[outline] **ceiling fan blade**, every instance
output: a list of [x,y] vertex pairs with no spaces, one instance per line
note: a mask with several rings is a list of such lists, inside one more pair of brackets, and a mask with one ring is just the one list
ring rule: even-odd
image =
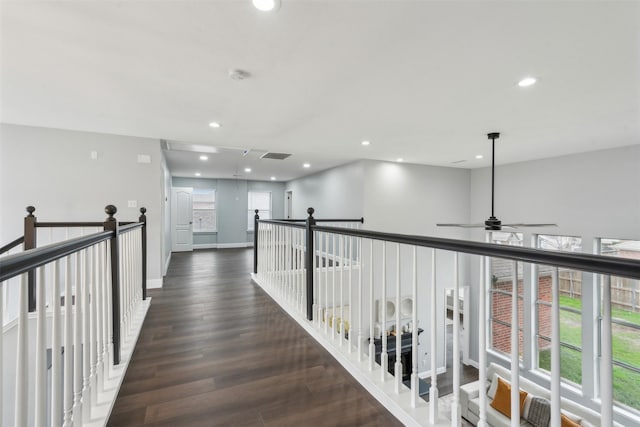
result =
[[553,226],[557,227],[558,225],[557,224],[547,223],[513,223],[509,224],[503,224],[503,228],[505,226],[517,228],[518,227],[546,227]]
[[465,224],[445,223],[439,223],[435,225],[437,226],[446,227],[450,227],[471,228],[484,228],[485,224],[481,223],[473,224]]

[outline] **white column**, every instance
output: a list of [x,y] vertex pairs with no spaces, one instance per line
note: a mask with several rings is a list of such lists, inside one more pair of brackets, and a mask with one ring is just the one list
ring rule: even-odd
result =
[[560,410],[561,401],[560,396],[560,380],[561,376],[560,365],[560,319],[559,296],[558,267],[553,269],[552,280],[552,290],[551,299],[552,303],[551,314],[552,318],[551,329],[551,419],[550,425],[556,427],[560,427],[561,423]]
[[398,243],[396,247],[396,275],[395,322],[395,330],[396,334],[395,347],[396,360],[394,366],[394,379],[396,393],[399,394],[402,386],[403,366],[401,360],[401,343],[402,337],[401,314],[401,280],[400,271],[401,267],[400,262],[400,244]]
[[608,426],[613,424],[613,367],[612,344],[612,327],[611,320],[612,316],[611,307],[611,277],[607,275],[602,277],[602,296],[602,321],[600,375],[600,387],[602,426]]
[[369,269],[369,318],[370,322],[369,355],[369,371],[373,371],[375,364],[375,342],[374,344],[375,336],[374,309],[375,300],[374,297],[374,288],[373,267],[374,261],[373,257],[374,253],[373,249],[374,245],[374,241],[370,240]]
[[358,361],[361,362],[363,350],[362,346],[363,342],[363,313],[364,307],[363,294],[362,267],[363,269],[362,260],[362,238],[358,237],[357,240],[357,254],[358,276],[358,334],[357,343]]
[[45,427],[47,420],[46,414],[47,402],[47,377],[46,354],[47,350],[46,345],[46,287],[45,266],[38,268],[37,281],[36,306],[36,341],[35,364],[35,427]]
[[486,305],[487,289],[486,289],[488,266],[488,258],[484,256],[480,258],[480,271],[478,295],[479,296],[478,321],[479,328],[478,331],[478,337],[479,355],[478,359],[479,365],[479,384],[481,385],[479,391],[479,416],[478,427],[487,427],[486,417],[487,409],[487,399],[485,385],[487,381],[487,373],[486,348],[487,340],[486,333],[488,328],[486,310]]
[[417,283],[417,247],[413,245],[412,250],[412,316],[410,332],[412,335],[412,362],[411,385],[411,405],[414,409],[417,405],[419,396],[419,387],[418,366],[419,362],[418,357],[418,344],[417,311],[418,288]]
[[513,261],[512,286],[512,300],[511,339],[511,426],[516,427],[520,426],[520,406],[519,383],[519,331],[518,308],[518,266],[517,261]]
[[[435,424],[438,419],[438,406],[439,394],[437,386],[437,306],[436,265],[436,251],[435,247],[432,251],[431,265],[430,312],[430,353],[431,382],[429,391],[430,423]],[[417,322],[414,326],[414,331],[418,331]]]
[[62,422],[62,362],[62,333],[60,299],[60,278],[62,274],[61,264],[61,260],[56,260],[52,266],[53,288],[52,311],[52,358],[51,381],[51,426],[54,427],[60,426]]
[[453,394],[452,411],[451,415],[452,419],[452,426],[456,426],[459,427],[461,425],[460,412],[459,392],[460,384],[460,337],[459,288],[459,274],[458,269],[459,253],[455,251],[453,267],[454,267],[453,276],[454,285],[453,292],[453,350]]
[[382,345],[381,358],[381,381],[385,381],[388,368],[387,339],[386,324],[387,319],[386,316],[386,299],[387,293],[386,284],[386,241],[382,241],[382,286],[380,302],[381,302],[381,341]]

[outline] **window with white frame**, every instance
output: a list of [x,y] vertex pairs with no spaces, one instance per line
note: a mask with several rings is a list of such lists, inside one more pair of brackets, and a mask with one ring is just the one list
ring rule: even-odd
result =
[[[582,272],[565,268],[557,268],[559,290],[560,326],[560,354],[561,364],[560,375],[563,380],[580,385],[582,384]],[[542,265],[537,265],[535,269],[537,277],[536,314],[536,339],[538,359],[538,368],[550,373],[551,367],[551,360],[552,286],[553,276],[556,272],[556,268]],[[582,239],[578,237],[551,235],[537,235],[537,248],[546,250],[570,252],[582,252]]]
[[254,223],[255,211],[257,208],[260,219],[271,219],[271,192],[262,192],[250,191],[248,194],[248,212],[247,216],[248,222],[248,230],[254,230]]
[[[506,354],[511,354],[512,305],[513,285],[513,273],[514,265],[513,261],[499,258],[490,258],[491,284],[489,290],[490,312],[490,345],[493,350]],[[518,282],[518,307],[519,351],[520,359],[523,354],[523,326],[524,322],[523,309],[523,262],[517,262],[518,270],[517,274]],[[511,232],[491,232],[491,241],[496,244],[515,246],[523,246],[523,234]]]
[[[621,277],[611,276],[610,281],[611,290],[613,378],[613,397],[616,402],[640,412],[640,281]],[[640,241],[601,238],[598,245],[600,254],[609,256],[640,259]]]
[[216,194],[214,189],[194,189],[192,194],[193,208],[193,232],[213,232],[217,231],[216,202]]

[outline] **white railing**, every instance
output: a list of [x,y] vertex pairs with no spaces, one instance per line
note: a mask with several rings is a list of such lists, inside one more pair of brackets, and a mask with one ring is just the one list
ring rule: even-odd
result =
[[[587,271],[637,277],[640,273],[639,261],[627,260],[624,267],[601,256],[549,253],[545,251],[472,242],[398,235],[358,230],[351,233],[307,222],[306,226],[275,221],[261,221],[258,228],[257,270],[253,278],[368,389],[382,403],[406,425],[460,425],[461,411],[460,303],[461,255],[469,265],[477,263],[478,314],[479,360],[479,384],[488,384],[487,368],[488,314],[487,285],[491,283],[490,256],[512,259],[511,325],[519,325],[518,261],[577,268]],[[600,377],[600,415],[591,409],[586,418],[604,425],[614,425],[613,418],[610,294],[607,275],[603,275],[602,349]],[[552,306],[550,391],[551,425],[560,427],[560,414],[567,401],[561,397],[559,304],[558,275],[556,267],[552,287]],[[447,400],[447,411],[443,410],[443,400],[439,398],[437,375],[445,368],[445,287],[453,290],[453,338],[452,371],[453,393]],[[510,369],[512,427],[521,424],[520,389],[519,328],[514,327],[510,335],[511,354]],[[488,399],[485,386],[479,386],[478,425],[488,426],[487,415]],[[312,260],[313,273],[312,317],[308,312],[305,258],[307,267]],[[419,377],[430,381],[430,404],[419,397]],[[304,252],[313,232],[312,259]],[[398,358],[396,349],[404,347],[411,354]],[[627,268],[622,275],[617,268]]]
[[[0,260],[2,277],[11,276],[0,282],[0,317],[3,327],[0,337],[0,425],[5,426],[74,426],[105,425],[128,363],[150,301],[143,301],[143,223],[135,223],[118,229],[90,234],[74,231],[63,231],[64,235],[81,235],[70,239],[58,239],[52,244],[8,255]],[[5,316],[7,289],[16,290],[15,317]],[[29,272],[35,272],[35,310],[29,311]]]

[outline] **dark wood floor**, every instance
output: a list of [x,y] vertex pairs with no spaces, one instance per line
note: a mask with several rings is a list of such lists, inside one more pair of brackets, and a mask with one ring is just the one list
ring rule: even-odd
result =
[[331,356],[291,319],[258,287],[250,281],[249,274],[252,264],[252,251],[229,249],[174,253],[163,290],[149,291],[153,299],[131,362],[108,424],[112,426],[327,426],[395,426],[401,424],[369,395]]

